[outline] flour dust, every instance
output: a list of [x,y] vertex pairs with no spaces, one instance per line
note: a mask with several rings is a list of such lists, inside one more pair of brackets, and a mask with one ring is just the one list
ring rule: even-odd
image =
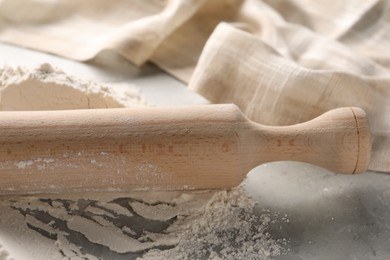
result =
[[[255,213],[255,203],[247,196],[242,187],[228,191],[176,192],[136,192],[124,194],[107,193],[95,194],[54,195],[27,197],[5,197],[0,200],[0,260],[21,259],[144,259],[270,259],[283,253],[287,245],[285,240],[274,240],[266,230],[276,217],[268,212]],[[74,77],[48,64],[43,64],[35,69],[5,67],[0,69],[0,110],[47,110],[70,109],[107,108],[141,106],[148,105],[135,86],[127,86],[120,89],[101,85]],[[16,167],[26,168],[33,162],[21,161]]]
[[6,66],[0,69],[0,110],[53,110],[76,109],[107,108],[114,108],[138,106],[144,106],[148,104],[141,95],[136,87],[131,85],[121,88],[103,85],[98,84],[92,81],[81,79],[67,74],[61,70],[46,63],[39,66],[33,69],[28,69],[20,67],[15,68]]
[[[28,197],[4,200],[0,204],[1,211],[0,218],[14,223],[3,223],[1,225],[16,226],[20,229],[36,232],[39,236],[34,237],[36,244],[52,241],[59,255],[64,258],[81,257],[85,259],[241,259],[271,259],[285,251],[286,241],[273,239],[267,232],[268,225],[273,221],[271,213],[255,214],[254,209],[255,203],[247,196],[242,188],[239,187],[230,191],[176,192],[142,192],[123,194],[101,194],[93,196],[79,197],[72,195],[37,197]],[[43,258],[47,252],[41,252]],[[24,217],[18,219],[17,215]]]

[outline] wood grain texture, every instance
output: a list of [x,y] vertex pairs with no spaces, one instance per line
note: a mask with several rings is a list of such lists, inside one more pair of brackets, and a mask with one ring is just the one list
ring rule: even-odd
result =
[[351,174],[366,171],[369,159],[371,143],[368,123],[364,112],[357,108],[342,108],[330,111],[311,121],[293,126],[274,127],[257,124],[247,119],[234,104],[176,107],[84,110],[17,112],[0,112],[0,194],[94,191],[206,189],[219,189],[233,187],[240,183],[251,169],[263,163],[281,160],[300,161],[315,164],[335,172]]

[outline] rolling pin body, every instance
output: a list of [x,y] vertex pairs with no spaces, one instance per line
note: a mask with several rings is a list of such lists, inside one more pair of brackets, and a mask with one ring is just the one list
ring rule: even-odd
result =
[[219,189],[233,187],[240,183],[251,169],[263,163],[281,160],[301,161],[317,165],[339,173],[355,174],[366,170],[370,156],[370,137],[368,125],[364,112],[357,108],[342,108],[333,110],[305,123],[290,126],[274,127],[257,124],[247,119],[234,104],[178,107],[86,110],[11,112],[0,112],[0,194],[50,193],[55,192],[151,190],[202,189]]

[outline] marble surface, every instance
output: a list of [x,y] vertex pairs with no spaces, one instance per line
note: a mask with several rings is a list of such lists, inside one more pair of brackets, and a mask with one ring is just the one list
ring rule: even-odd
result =
[[347,175],[337,175],[315,166],[296,162],[276,162],[259,166],[250,172],[246,181],[248,191],[258,202],[259,207],[281,212],[289,217],[289,223],[279,222],[274,225],[270,232],[275,238],[284,237],[289,239],[290,253],[277,259],[289,260],[330,259],[354,259],[358,260],[375,259],[390,259],[390,175],[381,173],[369,172],[353,176]]
[[[390,259],[390,174],[370,172],[354,176],[338,175],[308,164],[292,162],[277,162],[262,165],[252,170],[245,181],[245,186],[248,192],[258,203],[257,208],[259,212],[265,209],[285,215],[289,221],[278,221],[272,224],[269,231],[274,238],[286,238],[289,242],[289,252],[277,258],[285,260],[338,259],[342,260],[355,259]],[[11,65],[32,67],[44,62],[48,62],[63,69],[67,73],[106,84],[117,85],[135,84],[140,87],[141,92],[150,103],[158,106],[208,103],[205,99],[187,90],[183,84],[167,75],[154,66],[148,64],[141,68],[136,68],[119,57],[108,53],[104,53],[89,63],[81,63],[4,44],[0,44],[0,65],[7,64]],[[6,237],[0,229],[0,240],[4,241]]]

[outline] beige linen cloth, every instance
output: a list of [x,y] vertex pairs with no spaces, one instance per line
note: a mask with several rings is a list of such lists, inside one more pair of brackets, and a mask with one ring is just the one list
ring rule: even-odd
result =
[[235,102],[248,117],[259,123],[273,125],[285,125],[306,121],[330,109],[343,106],[358,106],[364,108],[368,114],[374,139],[370,170],[390,172],[390,81],[390,1],[384,0],[263,0],[112,0],[0,0],[0,41],[52,53],[76,60],[90,60],[105,49],[114,50],[136,65],[151,61],[167,72],[188,84],[190,89],[195,90],[214,103]]

